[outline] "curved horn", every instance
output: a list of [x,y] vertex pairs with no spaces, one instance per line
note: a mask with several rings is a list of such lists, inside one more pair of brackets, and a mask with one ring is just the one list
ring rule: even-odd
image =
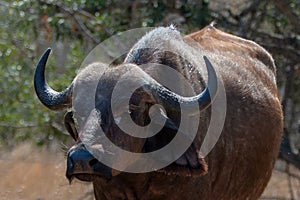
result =
[[71,101],[72,93],[72,89],[73,85],[71,84],[68,88],[61,92],[54,91],[54,90],[50,88],[45,79],[45,68],[48,57],[51,51],[50,47],[44,53],[40,59],[37,65],[34,76],[34,83],[35,91],[38,97],[43,104],[47,107],[52,110],[61,110],[72,107],[72,99]]
[[218,89],[218,81],[216,73],[212,65],[206,56],[203,56],[203,57],[205,61],[208,73],[208,84],[206,88],[199,94],[195,96],[191,97],[183,97],[173,92],[172,92],[159,84],[159,85],[154,86],[150,86],[151,93],[155,95],[161,102],[169,108],[178,110],[179,108],[184,109],[190,113],[197,112],[197,109],[195,109],[195,105],[199,105],[201,111],[207,108],[212,102],[215,97],[216,97]]

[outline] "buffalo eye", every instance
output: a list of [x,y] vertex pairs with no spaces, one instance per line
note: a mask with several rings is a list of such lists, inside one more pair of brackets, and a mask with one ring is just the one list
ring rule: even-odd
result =
[[73,112],[67,112],[65,115],[64,119],[64,123],[65,127],[74,140],[77,141],[78,139],[78,133],[76,129],[74,120],[73,116]]

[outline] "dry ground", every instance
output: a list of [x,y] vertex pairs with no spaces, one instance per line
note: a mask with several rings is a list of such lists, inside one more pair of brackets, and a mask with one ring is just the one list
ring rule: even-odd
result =
[[[50,200],[73,199],[78,200],[93,199],[92,185],[90,184],[74,181],[71,186],[64,176],[66,163],[63,153],[56,144],[49,148],[36,148],[29,144],[23,144],[16,148],[11,152],[2,152],[0,155],[0,174],[1,178],[0,187],[0,199],[5,200],[18,199],[41,200],[52,199]],[[261,199],[279,199],[283,200],[294,199],[300,199],[300,182],[298,177],[300,177],[300,172],[292,166],[287,165],[284,161],[278,161],[271,180]]]
[[54,148],[55,146],[48,148],[38,148],[28,144],[24,144],[14,149],[13,151],[0,156],[0,172],[1,176],[0,189],[0,199],[3,200],[21,199],[38,200],[50,200],[75,199],[73,200],[93,199],[92,190],[92,184],[82,183],[74,181],[70,186],[64,175],[66,162],[63,153],[59,147]]

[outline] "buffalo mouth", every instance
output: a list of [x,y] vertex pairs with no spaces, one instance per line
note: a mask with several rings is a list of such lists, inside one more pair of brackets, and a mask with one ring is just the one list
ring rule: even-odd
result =
[[77,179],[84,182],[93,182],[97,180],[102,179],[108,181],[112,179],[111,169],[109,167],[109,171],[105,170],[105,171],[98,169],[96,169],[92,171],[71,172],[67,169],[66,173],[66,177],[69,181],[70,185],[74,179]]
[[[96,179],[97,175],[93,174],[83,173],[77,173],[73,174],[67,175],[67,179],[68,179],[70,183],[72,182],[74,178],[78,179],[78,180],[86,182],[92,182]],[[101,177],[100,175],[99,177]]]
[[86,182],[93,182],[97,180],[98,179],[105,179],[102,175],[96,172],[92,173],[82,172],[83,173],[79,173],[67,174],[66,176],[69,181],[70,185],[74,179],[75,178],[81,181]]
[[75,178],[81,181],[86,182],[94,182],[95,180],[100,179],[110,180],[113,177],[109,174],[105,174],[105,172],[96,170],[92,171],[72,172],[68,171],[68,169],[67,168],[66,177],[69,181],[70,185],[74,179]]
[[78,180],[90,182],[94,181],[97,178],[111,179],[112,177],[112,172],[111,168],[103,164],[93,157],[93,155],[81,145],[77,148],[73,148],[75,149],[70,150],[67,156],[67,165],[66,176],[70,183],[71,183],[74,178],[77,178]]

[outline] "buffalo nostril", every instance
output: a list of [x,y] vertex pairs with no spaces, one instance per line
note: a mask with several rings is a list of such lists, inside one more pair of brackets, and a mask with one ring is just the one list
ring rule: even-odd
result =
[[89,165],[92,167],[98,163],[98,160],[95,158],[93,158],[93,159],[89,161]]

